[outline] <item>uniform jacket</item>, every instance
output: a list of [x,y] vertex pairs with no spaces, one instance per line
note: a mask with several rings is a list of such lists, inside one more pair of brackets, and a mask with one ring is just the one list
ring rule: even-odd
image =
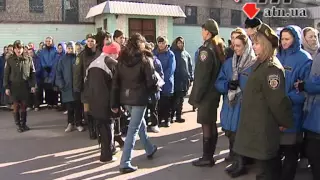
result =
[[86,71],[89,66],[95,59],[101,55],[101,51],[97,49],[96,50],[95,52],[92,52],[91,49],[90,49],[86,47],[86,48],[77,55],[75,64],[73,68],[73,87],[75,92],[81,92],[81,98],[83,103],[86,103],[86,93],[87,88],[84,83],[84,80],[86,75]]
[[193,81],[193,74],[192,59],[190,55],[185,49],[181,50],[176,46],[178,37],[177,39],[173,41],[171,48],[175,56],[176,64],[176,69],[174,75],[174,92],[180,92],[182,91],[187,92],[190,86],[190,82]]
[[174,75],[176,68],[176,61],[174,53],[169,49],[163,52],[159,52],[158,49],[155,49],[154,51],[154,55],[159,59],[162,65],[163,70],[164,74],[164,79],[165,83],[163,87],[162,86],[162,90],[161,94],[165,96],[169,96],[173,94],[174,92]]
[[[217,89],[223,96],[223,103],[222,108],[220,113],[220,117],[221,125],[224,130],[227,130],[235,132],[237,131],[238,125],[240,118],[240,113],[242,101],[242,96],[239,97],[235,103],[231,105],[229,102],[228,96],[228,92],[229,88],[228,85],[229,83],[232,79],[233,74],[232,67],[232,57],[223,63],[223,64],[216,82],[215,85]],[[239,73],[239,83],[242,93],[245,88],[246,83],[250,74],[252,70],[252,67],[245,69],[240,75]]]
[[74,96],[73,87],[73,66],[75,62],[76,58],[76,55],[74,54],[66,54],[66,55],[62,57],[62,59],[58,62],[56,72],[56,79],[55,83],[57,87],[58,87],[62,94],[62,99],[63,103],[71,102],[75,100]]
[[[55,46],[53,46],[49,48],[46,47],[40,51],[39,55],[42,75],[42,80],[43,78],[44,83],[53,84],[55,79],[55,68],[58,61],[58,55],[57,50]],[[46,69],[48,70],[45,70]]]
[[286,95],[285,88],[284,70],[278,59],[274,57],[272,61],[268,60],[261,62],[257,61],[255,65],[253,65],[252,70],[245,87],[243,94],[242,106],[240,114],[240,120],[236,136],[234,147],[234,151],[239,154],[242,155],[260,160],[266,160],[277,157],[280,143],[280,132],[279,127],[282,126],[288,128],[293,126],[293,115],[291,102]]
[[220,94],[216,88],[215,88],[214,84],[218,76],[221,66],[221,62],[216,56],[212,42],[211,38],[210,40],[205,41],[203,45],[199,49],[199,53],[197,62],[195,66],[194,82],[190,96],[189,101],[190,104],[196,107],[203,106],[207,106],[211,108],[218,108],[220,99]]
[[28,56],[17,57],[15,54],[9,56],[6,62],[4,76],[4,85],[5,89],[10,89],[11,93],[11,99],[14,101],[18,100],[21,101],[28,101],[28,98],[30,94],[30,90],[31,88],[36,86],[35,73],[34,67],[32,59]]
[[138,53],[133,56],[123,51],[118,59],[118,62],[113,80],[112,91],[112,108],[119,108],[120,105],[141,106],[145,106],[148,104],[150,95],[155,92],[154,90],[157,83],[157,80],[154,74],[155,70],[154,71],[153,63],[152,54],[149,52]]
[[294,35],[294,41],[292,46],[288,49],[284,50],[280,47],[279,54],[278,52],[277,56],[283,66],[285,70],[285,84],[286,92],[289,97],[291,101],[293,106],[292,105],[294,116],[294,120],[295,126],[292,128],[285,131],[286,132],[300,132],[302,127],[303,111],[303,106],[306,98],[303,92],[297,93],[295,86],[294,88],[294,83],[298,80],[305,80],[309,75],[311,69],[312,59],[309,53],[301,48],[301,30],[295,26],[289,26],[284,29],[289,29]]
[[[90,105],[90,109],[93,116],[99,120],[109,120],[112,114],[111,110],[111,106],[110,104],[111,100],[112,80],[115,69],[117,62],[116,60],[112,58],[107,56],[102,52],[101,55],[92,62],[89,66],[87,70],[87,75],[85,79],[85,83],[88,88],[88,101]],[[99,81],[96,80],[99,79]]]

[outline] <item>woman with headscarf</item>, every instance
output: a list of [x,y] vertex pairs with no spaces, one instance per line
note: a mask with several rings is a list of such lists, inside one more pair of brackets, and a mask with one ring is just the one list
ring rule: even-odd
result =
[[[241,34],[236,37],[233,44],[234,48],[234,53],[233,57],[228,59],[222,66],[217,80],[215,84],[218,90],[223,96],[223,103],[220,115],[221,125],[226,135],[229,139],[229,156],[226,160],[232,161],[234,157],[233,146],[240,118],[241,102],[246,83],[251,72],[253,64],[256,62],[256,57],[252,47],[252,43],[248,36],[244,34]],[[243,166],[240,167],[227,169],[227,171],[233,178],[242,174],[240,171],[245,171]]]

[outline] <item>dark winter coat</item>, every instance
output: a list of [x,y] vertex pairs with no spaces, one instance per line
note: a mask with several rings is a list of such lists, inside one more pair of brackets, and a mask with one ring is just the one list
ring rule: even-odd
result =
[[112,80],[115,69],[117,62],[116,60],[110,57],[106,56],[103,52],[100,56],[89,65],[86,78],[85,83],[88,88],[88,94],[87,96],[90,107],[90,110],[93,117],[98,120],[109,120],[112,115],[110,101],[111,103]]
[[86,75],[86,71],[89,66],[95,59],[101,55],[101,51],[97,49],[96,50],[95,52],[92,52],[92,50],[86,47],[86,48],[77,55],[75,64],[73,68],[73,87],[75,92],[81,92],[81,99],[82,103],[87,103],[86,96],[87,91],[87,87],[85,86],[84,81]]
[[277,157],[280,144],[280,132],[279,127],[281,126],[287,128],[293,127],[293,115],[291,103],[285,92],[285,86],[284,69],[278,59],[274,57],[274,60],[267,60],[263,62],[258,62],[253,66],[253,70],[247,81],[243,94],[243,98],[239,124],[234,145],[234,151],[239,154],[245,156],[260,160],[267,160]]
[[73,66],[75,62],[76,58],[76,55],[74,54],[66,54],[58,63],[57,67],[56,76],[56,82],[55,80],[56,85],[59,89],[61,91],[62,97],[62,102],[64,103],[71,102],[75,100],[73,88]]
[[115,74],[113,79],[112,92],[112,107],[117,108],[121,105],[141,106],[145,106],[148,104],[148,100],[151,94],[155,92],[155,88],[157,80],[155,76],[154,71],[152,55],[150,52],[137,53],[133,56],[130,55],[123,51],[121,55],[118,59],[118,63],[116,67]]
[[3,83],[4,70],[5,62],[5,55],[3,54],[0,58],[0,97],[1,99],[1,94],[4,92]]
[[171,49],[173,52],[175,56],[176,64],[176,69],[174,75],[174,92],[179,92],[184,91],[182,92],[187,92],[190,86],[190,82],[193,81],[193,74],[192,59],[189,53],[184,49],[182,50],[177,47],[177,43],[178,37],[172,44]]
[[[31,89],[31,87],[35,87],[36,83],[34,66],[32,60],[33,59],[28,56],[17,57],[15,54],[10,56],[9,57],[6,62],[5,70],[4,75],[4,85],[5,89],[9,89],[11,92],[11,97],[13,101],[28,101],[28,99]],[[24,79],[24,74],[26,74],[26,76]]]
[[[153,64],[156,72],[159,74],[162,79],[164,79],[164,75],[162,66],[160,61],[156,56],[152,57],[154,58]],[[159,100],[160,98],[160,91],[157,91],[155,94],[155,100]]]

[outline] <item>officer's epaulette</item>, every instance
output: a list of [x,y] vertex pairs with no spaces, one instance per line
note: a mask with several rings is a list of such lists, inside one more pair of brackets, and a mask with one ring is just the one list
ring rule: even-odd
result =
[[268,63],[268,67],[274,67],[275,65],[276,64],[272,61],[269,61]]

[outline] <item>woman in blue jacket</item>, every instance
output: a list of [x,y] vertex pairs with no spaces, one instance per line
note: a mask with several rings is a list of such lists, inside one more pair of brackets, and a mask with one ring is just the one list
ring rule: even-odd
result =
[[75,49],[75,45],[72,41],[67,44],[67,54],[58,62],[56,72],[56,78],[55,82],[56,86],[58,86],[61,92],[62,98],[62,103],[66,103],[68,111],[68,124],[66,130],[65,128],[65,132],[71,132],[75,126],[79,132],[85,131],[84,130],[81,120],[81,105],[80,98],[77,98],[74,93],[73,88],[73,72],[72,68],[76,60]]
[[159,120],[165,120],[165,122],[164,126],[166,127],[170,127],[172,121],[171,116],[172,103],[171,102],[173,96],[174,90],[174,73],[176,69],[176,62],[174,53],[169,49],[168,41],[166,37],[161,36],[157,38],[157,47],[154,51],[154,55],[159,59],[163,68],[165,85],[162,87],[161,96],[159,102]]
[[295,84],[295,86],[299,92],[303,92],[303,91],[307,93],[307,98],[304,107],[304,120],[303,127],[305,131],[306,135],[305,144],[305,149],[306,155],[310,163],[313,176],[313,179],[316,180],[320,179],[320,158],[319,154],[320,148],[320,118],[319,120],[320,114],[320,54],[318,54],[313,60],[311,71],[309,77],[304,81],[298,80]]
[[277,55],[285,70],[285,84],[286,92],[288,96],[291,100],[292,104],[294,120],[294,128],[288,129],[284,129],[280,127],[281,132],[280,152],[279,150],[280,155],[285,157],[282,167],[282,179],[293,180],[295,176],[297,165],[297,161],[299,156],[300,148],[303,138],[302,129],[303,107],[305,100],[305,95],[301,92],[297,92],[296,88],[294,87],[294,83],[298,80],[305,80],[309,75],[312,62],[312,59],[309,53],[308,53],[301,48],[301,29],[297,26],[286,26],[280,33],[281,44],[279,48],[279,52]]
[[232,150],[238,125],[240,118],[241,101],[242,97],[242,91],[244,90],[247,80],[252,69],[252,65],[256,62],[256,57],[252,47],[252,43],[248,37],[248,36],[244,34],[240,34],[235,38],[234,43],[234,50],[235,52],[232,58],[227,59],[225,63],[223,64],[216,82],[215,85],[218,90],[223,96],[223,102],[222,109],[220,113],[221,126],[229,140],[229,147],[230,151],[229,156],[226,160],[233,160],[234,154]]

